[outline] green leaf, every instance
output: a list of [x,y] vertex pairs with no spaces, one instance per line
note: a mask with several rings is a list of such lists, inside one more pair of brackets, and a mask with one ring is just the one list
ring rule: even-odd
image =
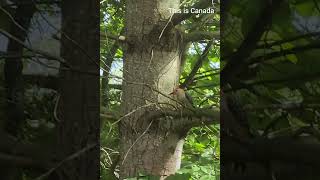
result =
[[172,175],[165,179],[168,180],[190,180],[191,176],[191,174],[187,173],[183,174],[178,174]]
[[286,58],[291,62],[295,64],[299,61],[298,60],[297,56],[293,54],[288,54],[290,55],[286,55]]

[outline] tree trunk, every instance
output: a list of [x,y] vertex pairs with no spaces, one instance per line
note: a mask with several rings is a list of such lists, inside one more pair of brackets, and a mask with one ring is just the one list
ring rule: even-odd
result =
[[[24,91],[22,74],[23,66],[22,58],[23,54],[23,46],[18,42],[12,39],[9,39],[7,50],[8,53],[16,55],[16,57],[12,58],[6,58],[4,68],[4,73],[6,89],[7,103],[7,114],[8,120],[5,124],[5,128],[11,135],[17,136],[18,134],[21,123],[24,121]],[[11,22],[10,30],[10,34],[14,37],[18,39],[22,42],[26,40],[28,31],[30,24],[32,18],[36,8],[32,5],[20,5],[16,10],[14,17],[16,23]],[[21,27],[19,27],[15,24],[19,24]],[[25,29],[20,29],[22,27]]]
[[123,115],[131,113],[120,121],[120,134],[121,138],[120,145],[120,179],[137,176],[140,173],[158,175],[165,177],[176,172],[180,167],[182,148],[186,131],[178,131],[172,127],[173,121],[166,123],[161,120],[143,118],[148,114],[162,106],[161,103],[170,103],[170,99],[160,94],[169,94],[178,83],[180,68],[180,51],[181,43],[180,35],[176,30],[166,31],[162,31],[171,15],[168,8],[179,8],[179,0],[170,1],[156,0],[143,1],[145,0],[126,1],[126,38],[128,45],[125,51],[124,64],[124,72],[122,104],[122,111]]
[[[7,48],[7,52],[17,55],[15,58],[9,58],[5,59],[4,70],[4,76],[6,91],[6,113],[7,119],[4,124],[4,128],[6,132],[14,136],[20,136],[21,126],[25,119],[24,110],[24,88],[22,76],[23,65],[22,58],[24,49],[22,45],[13,39],[9,39]],[[24,43],[28,35],[26,30],[28,30],[30,25],[31,20],[35,11],[34,5],[19,5],[15,11],[15,13],[13,16],[17,24],[18,24],[25,29],[22,29],[12,22],[10,26],[10,34]],[[18,180],[22,179],[22,172],[20,168],[14,167],[8,167],[8,165],[4,165],[4,167],[0,166],[1,168],[1,179],[6,180]]]
[[64,33],[62,37],[61,55],[71,67],[71,70],[62,70],[60,74],[61,75],[60,90],[59,116],[60,122],[58,128],[59,133],[57,149],[59,159],[63,160],[74,155],[76,156],[62,165],[62,168],[57,171],[61,180],[97,180],[100,176],[99,171],[100,167],[99,146],[100,123],[99,114],[99,52],[99,1],[91,1],[83,0],[75,1],[67,0],[62,2],[62,30]]

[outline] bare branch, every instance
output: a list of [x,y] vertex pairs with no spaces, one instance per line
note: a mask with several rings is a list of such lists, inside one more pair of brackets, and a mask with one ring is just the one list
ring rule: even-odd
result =
[[320,43],[318,42],[314,43],[311,43],[307,45],[299,46],[298,46],[284,50],[274,52],[268,53],[270,54],[265,54],[261,56],[256,57],[249,59],[247,65],[252,65],[250,64],[258,63],[264,61],[270,60],[270,59],[282,56],[285,56],[289,54],[296,54],[299,52],[301,52],[309,50],[316,49],[320,48]]
[[200,57],[195,64],[195,65],[190,73],[186,79],[180,86],[181,88],[185,88],[191,84],[194,78],[194,77],[199,69],[202,65],[205,60],[207,60],[207,56],[209,52],[212,45],[213,45],[213,41],[210,41],[207,45],[205,49]]
[[52,153],[50,148],[42,145],[37,144],[25,143],[20,142],[15,138],[7,134],[2,132],[1,134],[0,132],[0,159],[1,163],[6,162],[10,164],[13,164],[20,167],[29,167],[46,168],[50,167],[51,163]]
[[51,174],[57,169],[65,163],[74,159],[82,155],[88,151],[92,149],[98,145],[94,143],[95,144],[90,144],[85,147],[82,149],[72,154],[65,159],[60,162],[54,167],[52,168],[48,171],[37,178],[34,180],[41,180],[48,177]]
[[17,42],[21,45],[28,50],[37,54],[43,55],[43,56],[48,58],[51,59],[55,60],[66,66],[66,67],[70,67],[65,61],[63,58],[52,54],[48,52],[37,49],[31,48],[31,47],[27,45],[19,39],[16,37],[15,37],[6,31],[2,29],[0,29],[0,33],[7,37],[8,38],[13,40]]
[[256,47],[257,42],[261,39],[261,37],[265,31],[267,26],[271,23],[272,16],[269,14],[278,8],[283,1],[284,0],[279,0],[277,1],[265,1],[265,6],[261,13],[252,27],[253,27],[249,32],[247,36],[240,46],[235,54],[230,58],[228,62],[224,68],[221,72],[221,76],[222,76],[221,82],[223,86],[230,82],[234,77],[237,74],[242,71],[246,68],[246,64],[245,61],[247,57],[251,54]]
[[39,159],[32,158],[30,157],[21,156],[17,155],[13,155],[0,152],[0,158],[1,164],[5,164],[6,166],[11,165],[12,165],[24,168],[30,168],[30,167],[34,168],[45,169],[51,166],[49,162],[39,158]]
[[315,37],[320,35],[320,32],[311,32],[313,33],[309,33],[301,35],[300,35],[293,37],[282,40],[277,41],[270,43],[258,45],[256,48],[258,49],[263,48],[263,49],[270,48],[274,46],[280,45],[286,43],[302,39]]
[[261,110],[269,109],[278,110],[291,110],[304,109],[306,108],[311,109],[309,108],[313,109],[316,108],[314,109],[320,108],[320,104],[315,104],[297,103],[289,103],[285,104],[278,104],[260,105],[248,106],[244,107],[244,110],[250,111]]
[[49,76],[33,75],[23,75],[23,78],[24,82],[34,85],[36,85],[42,88],[47,88],[55,90],[59,89],[58,88],[58,77],[53,76]]
[[203,40],[215,40],[213,39],[219,40],[220,38],[220,31],[211,32],[201,31],[195,31],[197,32],[192,32],[185,35],[185,38],[186,42],[195,42]]
[[[216,109],[207,109],[193,108],[192,110],[188,109],[173,110],[168,108],[169,109],[162,108],[162,109],[155,111],[154,111],[144,117],[147,119],[156,119],[164,117],[173,117],[176,125],[172,128],[182,128],[199,126],[205,124],[216,124],[220,123],[220,110]],[[185,119],[183,118],[188,118],[182,121],[178,121],[177,119]]]
[[265,162],[276,161],[286,163],[297,163],[306,165],[310,165],[320,167],[320,157],[314,155],[320,152],[320,143],[308,143],[289,138],[283,137],[272,139],[259,139],[251,141],[246,144],[243,144],[236,142],[230,138],[225,137],[224,142],[223,154],[226,161],[232,161],[261,162],[259,163]]
[[282,84],[286,82],[297,82],[297,83],[309,81],[315,80],[320,78],[320,72],[316,72],[318,73],[306,74],[300,74],[296,76],[291,76],[277,79],[273,79],[257,81],[250,83],[244,84],[246,83],[241,83],[231,88],[226,88],[225,92],[235,91],[246,88],[247,89],[251,88],[253,86],[263,85],[274,84]]

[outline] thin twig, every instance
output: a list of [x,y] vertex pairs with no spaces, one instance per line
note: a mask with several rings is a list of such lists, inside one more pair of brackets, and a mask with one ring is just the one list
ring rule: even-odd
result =
[[151,126],[153,122],[153,119],[149,124],[145,131],[140,135],[130,147],[126,153],[121,164],[123,165],[125,161],[125,160],[128,155],[130,151],[137,142],[144,136]]
[[41,180],[47,177],[51,174],[57,169],[61,166],[66,162],[74,159],[78,157],[87,151],[93,148],[99,144],[94,143],[96,144],[91,144],[82,149],[77,152],[76,152],[60,162],[54,167],[50,169],[50,170],[45,173],[41,175],[35,179],[33,180]]

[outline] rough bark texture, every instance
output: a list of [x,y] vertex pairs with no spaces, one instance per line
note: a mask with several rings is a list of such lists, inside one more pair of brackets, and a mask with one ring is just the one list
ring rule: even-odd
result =
[[172,128],[173,121],[166,121],[149,119],[145,119],[146,114],[159,107],[161,103],[169,103],[170,99],[158,93],[169,94],[178,83],[180,68],[180,34],[173,30],[162,34],[163,29],[167,23],[166,19],[170,18],[169,8],[179,8],[179,0],[136,0],[136,1],[126,1],[126,36],[129,43],[125,51],[124,66],[124,75],[122,105],[122,111],[123,115],[136,111],[120,121],[121,148],[120,149],[121,156],[120,165],[120,179],[136,176],[140,173],[165,176],[173,174],[180,168],[181,156],[184,139],[184,132],[177,132],[177,130]]
[[[62,36],[62,44],[61,55],[72,67],[72,71],[61,71],[59,114],[60,121],[58,129],[59,135],[57,148],[59,159],[65,159],[71,155],[76,153],[77,157],[64,163],[61,168],[57,171],[61,180],[92,180],[99,179],[99,130],[100,123],[99,114],[99,35],[99,5],[99,1],[90,1],[84,0],[76,1],[67,0],[62,2],[62,31],[65,33]],[[96,145],[92,148],[87,148],[92,145]],[[86,149],[84,153],[79,152]]]

